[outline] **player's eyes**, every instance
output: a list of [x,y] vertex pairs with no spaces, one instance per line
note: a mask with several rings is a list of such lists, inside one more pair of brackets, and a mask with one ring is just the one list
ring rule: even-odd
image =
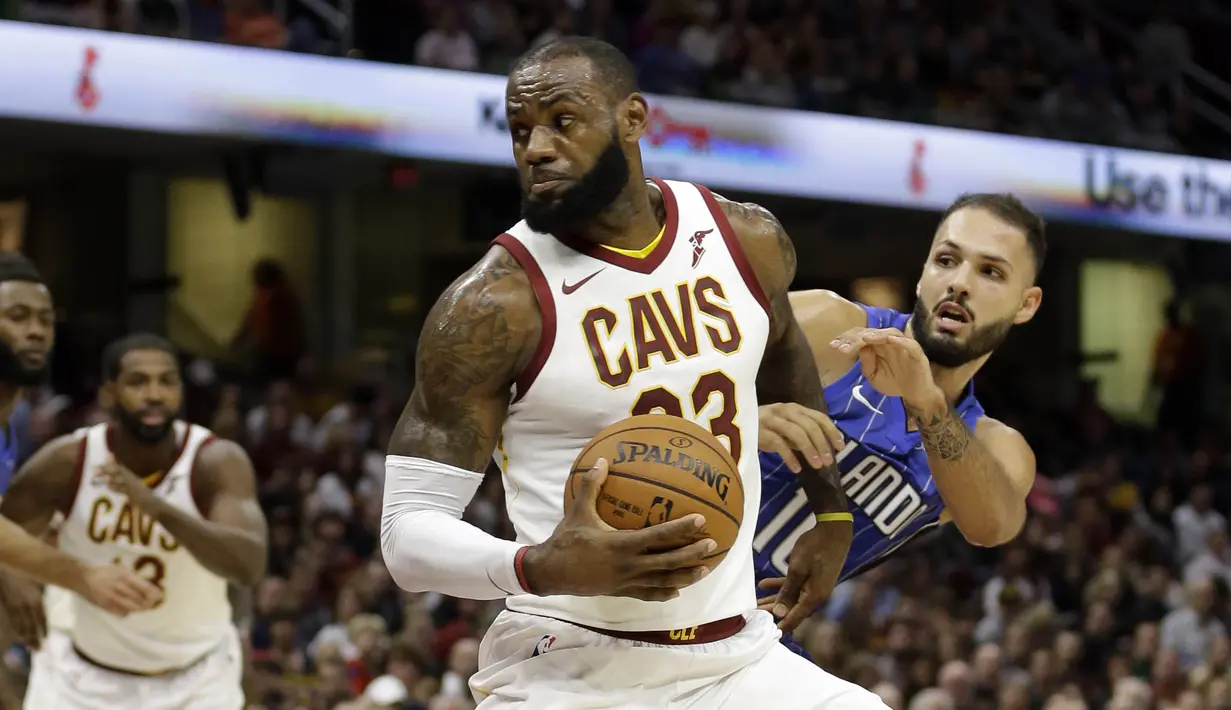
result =
[[557,115],[556,121],[557,127],[561,129],[567,129],[573,123],[575,119],[572,115],[566,114]]

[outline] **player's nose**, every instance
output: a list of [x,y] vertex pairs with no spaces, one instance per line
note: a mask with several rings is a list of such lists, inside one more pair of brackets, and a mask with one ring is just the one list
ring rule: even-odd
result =
[[539,126],[532,131],[523,155],[526,162],[532,166],[542,165],[555,159],[557,154],[549,131]]
[[968,264],[962,264],[960,267],[952,271],[952,276],[948,288],[950,294],[957,296],[966,296],[970,294],[973,277],[974,276],[972,267]]

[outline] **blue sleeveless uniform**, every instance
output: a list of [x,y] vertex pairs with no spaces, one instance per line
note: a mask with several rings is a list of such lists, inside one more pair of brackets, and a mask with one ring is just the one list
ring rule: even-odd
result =
[[30,407],[24,399],[18,399],[6,425],[0,428],[0,484],[0,496],[5,492],[12,478],[28,454],[26,443],[29,439]]
[[[917,431],[910,431],[901,399],[876,392],[863,376],[859,362],[824,390],[829,415],[848,442],[836,457],[854,521],[854,538],[839,580],[846,580],[868,569],[919,534],[938,527],[943,502],[931,478],[927,457]],[[789,553],[796,540],[814,525],[812,512],[794,475],[777,454],[761,452],[762,500],[753,544],[757,579],[784,577]],[[910,314],[865,305],[868,327],[905,329]],[[984,413],[970,385],[955,408],[965,424],[971,428]]]

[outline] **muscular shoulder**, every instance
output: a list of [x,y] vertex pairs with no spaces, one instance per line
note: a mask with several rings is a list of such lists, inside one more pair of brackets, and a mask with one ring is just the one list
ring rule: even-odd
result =
[[77,493],[82,454],[83,437],[75,435],[66,435],[53,440],[39,449],[21,468],[11,482],[0,504],[0,513],[24,526],[36,528],[46,523],[56,510],[68,514]]
[[814,335],[827,341],[847,330],[865,325],[867,317],[862,307],[828,290],[792,291],[789,296],[792,309],[801,326],[810,338]]
[[797,264],[794,246],[782,225],[770,211],[755,203],[735,202],[715,194],[717,203],[729,222],[733,232],[739,241],[766,295],[772,298],[786,292],[794,278]]
[[210,439],[204,443],[198,451],[195,466],[198,472],[206,473],[210,478],[223,477],[225,481],[254,482],[254,471],[250,458],[244,449],[234,441],[223,439]]
[[417,359],[417,368],[427,367],[441,374],[448,372],[453,384],[469,389],[486,384],[506,386],[531,356],[540,336],[541,314],[529,277],[513,256],[502,247],[494,246],[478,263],[450,285],[429,312],[420,340]]
[[830,342],[839,335],[851,329],[866,325],[866,315],[862,307],[828,290],[810,290],[790,293],[789,297],[791,308],[807,340],[821,376],[822,384],[828,385],[848,370],[855,362],[857,355],[842,354],[830,346]]
[[1036,471],[1036,458],[1031,447],[1022,434],[1013,428],[993,418],[984,416],[976,421],[973,432],[975,437],[1001,465],[1024,499],[1033,486]]
[[194,474],[191,480],[194,498],[202,502],[207,502],[206,510],[218,494],[225,491],[229,495],[241,498],[256,498],[256,485],[254,468],[248,455],[240,445],[231,440],[211,438],[203,443],[198,450],[193,466]]
[[28,460],[18,473],[18,478],[33,477],[49,487],[62,483],[66,484],[75,479],[82,461],[84,438],[74,433],[55,438],[43,446]]
[[976,422],[974,428],[975,435],[985,444],[996,449],[993,453],[1015,456],[1029,455],[1031,463],[1034,459],[1032,448],[1021,433],[1003,422],[987,416],[982,416]]

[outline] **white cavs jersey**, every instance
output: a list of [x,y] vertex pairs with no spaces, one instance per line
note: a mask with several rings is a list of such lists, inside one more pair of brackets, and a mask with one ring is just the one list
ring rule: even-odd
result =
[[[163,589],[165,598],[157,608],[119,618],[72,594],[73,614],[68,634],[79,654],[96,663],[138,673],[156,673],[187,667],[214,651],[233,635],[227,580],[206,569],[159,524],[129,502],[127,497],[110,489],[95,473],[108,461],[107,424],[86,428],[81,476],[73,505],[60,530],[59,548],[88,563],[115,563],[125,565]],[[175,430],[181,442],[181,454],[152,489],[156,495],[193,516],[204,517],[192,496],[191,477],[199,448],[214,436],[207,428],[176,421]]]
[[758,413],[755,383],[769,333],[769,305],[728,222],[708,190],[690,183],[654,181],[663,196],[666,215],[664,231],[642,255],[533,232],[522,222],[495,240],[516,258],[532,281],[542,314],[542,335],[538,350],[516,384],[496,456],[504,475],[507,509],[521,543],[541,544],[562,519],[565,484],[573,461],[585,444],[602,429],[635,413],[666,412],[687,418],[713,431],[738,460],[745,490],[744,523],[728,556],[708,577],[682,590],[680,598],[666,602],[646,602],[627,598],[517,595],[508,599],[509,609],[617,631],[649,631],[689,627],[751,612],[756,607],[751,544],[760,496],[757,444]]

